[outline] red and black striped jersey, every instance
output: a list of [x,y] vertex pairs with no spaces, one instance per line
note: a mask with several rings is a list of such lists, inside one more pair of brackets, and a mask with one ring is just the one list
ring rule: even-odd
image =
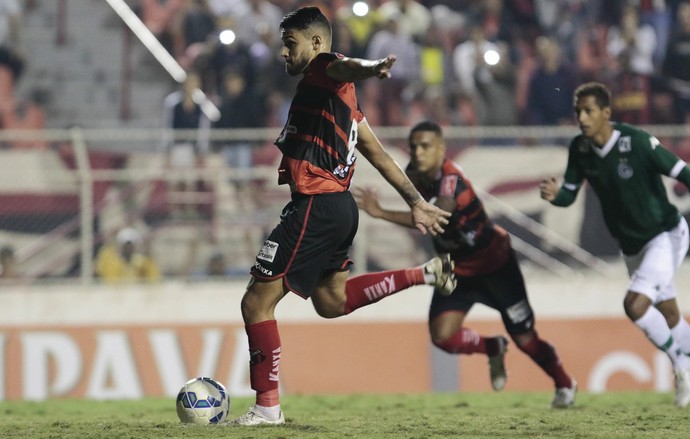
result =
[[341,82],[330,79],[325,72],[331,62],[344,56],[336,53],[322,53],[312,60],[298,86],[290,107],[286,124],[275,143],[281,151],[283,155],[279,170],[279,184],[290,184],[293,191],[308,195],[321,193],[340,192],[348,190],[354,170],[355,162],[355,146],[357,142],[357,126],[364,118],[357,101],[354,84],[350,82]]
[[[501,267],[509,257],[510,251],[510,238],[505,230],[492,222],[486,213],[483,204],[476,194],[471,183],[465,175],[460,166],[450,160],[445,159],[438,176],[430,186],[417,188],[426,200],[450,197],[455,199],[456,205],[443,234],[433,237],[435,249],[440,253],[449,252],[455,263],[455,273],[460,276],[474,276],[490,273]],[[418,185],[417,179],[412,180]]]

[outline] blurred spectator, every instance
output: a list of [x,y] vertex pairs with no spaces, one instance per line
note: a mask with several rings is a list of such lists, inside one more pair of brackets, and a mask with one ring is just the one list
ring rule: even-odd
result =
[[551,125],[572,124],[573,110],[572,96],[578,82],[574,66],[567,64],[562,58],[559,44],[555,38],[541,37],[536,42],[536,46],[539,63],[538,68],[532,73],[529,84],[525,122],[531,125]]
[[420,80],[421,86],[417,92],[407,122],[414,123],[424,120],[435,120],[441,124],[446,125],[452,122],[452,116],[449,106],[449,90],[446,86],[446,80],[447,72],[450,68],[450,63],[444,49],[441,32],[437,26],[431,26],[428,31],[420,46]]
[[10,245],[4,245],[0,250],[0,277],[2,280],[9,279],[15,279],[19,277],[19,274],[17,270],[17,262],[15,254],[14,247]]
[[279,33],[275,30],[279,28],[280,22],[284,14],[282,10],[267,0],[247,0],[247,7],[239,12],[234,16],[235,20],[235,24],[233,28],[237,35],[237,40],[250,47],[254,42],[263,38],[269,35],[268,47],[276,47],[279,41]]
[[639,12],[640,22],[645,25],[649,25],[654,29],[657,43],[653,53],[653,60],[656,67],[662,65],[671,30],[673,14],[669,3],[677,3],[673,0],[668,1],[664,0],[637,0],[632,3],[639,8]]
[[95,264],[96,275],[105,283],[133,282],[155,282],[161,279],[159,267],[155,261],[140,248],[143,244],[141,234],[133,228],[123,228],[116,234],[116,243],[103,245],[97,254]]
[[517,24],[513,15],[509,9],[505,7],[504,0],[485,0],[478,3],[470,15],[469,20],[481,26],[483,30],[484,37],[488,40],[494,42],[503,41],[509,44],[518,39],[523,30]]
[[2,0],[0,3],[0,64],[9,68],[12,73],[13,82],[16,83],[22,74],[24,67],[24,60],[20,48],[21,11],[21,7],[18,0]]
[[458,80],[461,93],[471,97],[479,119],[479,123],[486,125],[513,125],[517,123],[517,115],[515,99],[516,78],[515,69],[510,60],[506,43],[495,43],[487,40],[484,33],[484,28],[481,23],[474,23],[471,28],[470,39],[459,44],[455,49],[453,55],[454,70]]
[[636,7],[629,5],[623,7],[619,24],[611,27],[608,33],[608,42],[607,49],[610,56],[618,60],[621,65],[626,66],[630,72],[648,76],[654,73],[654,67],[653,56],[657,43],[655,30],[649,25],[640,23],[638,11]]
[[206,266],[205,275],[209,277],[213,277],[217,278],[231,275],[233,273],[227,263],[226,258],[224,254],[220,252],[214,252],[210,257]]
[[174,53],[174,35],[173,37],[174,21],[183,9],[185,0],[139,0],[141,19],[161,43],[169,52]]
[[584,28],[588,22],[588,16],[585,9],[587,2],[583,0],[534,0],[535,14],[543,35],[555,38],[559,42],[561,54],[565,59],[575,59],[576,55],[576,38],[578,30]]
[[397,21],[401,32],[409,35],[414,39],[418,41],[424,38],[431,24],[431,12],[426,6],[414,0],[387,0],[382,3],[378,10],[383,20],[389,20],[393,18]]
[[368,82],[365,87],[367,95],[367,101],[378,103],[379,123],[383,125],[398,126],[406,124],[406,116],[407,106],[413,97],[420,78],[420,48],[411,35],[402,29],[399,21],[400,15],[392,14],[386,20],[384,27],[373,35],[367,53],[367,59],[380,59],[394,53],[397,57],[392,76],[384,81]]
[[[194,218],[198,216],[198,207],[195,203],[194,192],[201,190],[202,180],[194,171],[203,166],[205,156],[209,150],[210,121],[201,109],[196,97],[200,86],[200,80],[198,74],[190,73],[183,85],[181,90],[176,91],[167,96],[164,101],[163,140],[166,156],[166,166],[174,173],[175,179],[171,181],[173,192],[170,196],[173,200],[177,196],[177,201],[171,202],[171,216],[179,218]],[[186,134],[176,130],[196,130],[192,135],[187,131]]]
[[656,46],[656,35],[653,28],[648,25],[640,24],[638,10],[635,6],[625,5],[622,10],[620,24],[609,29],[608,38],[608,51],[610,56],[617,60],[617,68],[614,77],[609,80],[611,91],[614,97],[612,101],[613,116],[617,121],[633,124],[645,124],[650,122],[650,78],[654,73],[653,53]]
[[601,82],[608,82],[612,74],[613,67],[611,59],[607,51],[607,29],[606,25],[596,22],[587,22],[586,26],[578,31],[577,36],[577,65],[579,72],[581,81],[586,82],[594,81]]
[[673,106],[675,118],[675,123],[682,124],[690,123],[690,1],[684,0],[678,4],[676,16],[676,28],[670,38],[663,66],[663,75],[673,96]]
[[[336,13],[336,19],[333,23],[334,33],[337,39],[334,43],[334,47],[341,53],[346,53],[350,56],[358,58],[365,58],[368,44],[373,34],[379,30],[382,22],[382,18],[379,10],[369,9],[366,13],[358,12],[363,15],[355,14],[351,6],[345,6],[338,9]],[[347,39],[347,43],[343,42]]]
[[[266,110],[264,102],[265,98],[253,88],[248,87],[246,79],[241,71],[234,69],[228,69],[223,76],[223,88],[221,92],[220,119],[213,126],[220,129],[245,128],[264,127]],[[218,148],[225,156],[227,164],[233,168],[248,169],[252,168],[252,148],[250,143],[246,141],[223,140],[218,142]]]
[[257,67],[247,45],[236,38],[222,39],[223,31],[232,28],[232,17],[217,17],[217,31],[209,37],[203,48],[199,53],[194,64],[194,70],[200,73],[204,90],[210,95],[214,96],[219,95],[223,87],[222,73],[231,68],[242,71],[249,85],[253,86],[257,76]]
[[184,12],[181,25],[182,27],[181,31],[183,40],[183,49],[186,50],[190,45],[200,43],[205,43],[210,35],[216,30],[216,19],[208,4],[208,0],[190,0],[188,5]]

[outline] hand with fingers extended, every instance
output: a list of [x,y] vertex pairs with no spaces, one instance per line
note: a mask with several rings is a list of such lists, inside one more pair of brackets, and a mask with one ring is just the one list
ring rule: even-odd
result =
[[395,55],[391,54],[384,58],[378,59],[375,64],[374,69],[376,72],[376,76],[380,79],[386,79],[392,76],[391,70],[393,65],[397,59]]
[[416,228],[420,230],[424,234],[429,233],[433,235],[444,233],[444,227],[449,223],[448,219],[451,215],[451,213],[443,210],[421,198],[411,206],[413,220]]
[[374,218],[382,218],[384,213],[379,201],[378,191],[374,188],[368,187],[363,188],[353,188],[352,192],[358,207]]

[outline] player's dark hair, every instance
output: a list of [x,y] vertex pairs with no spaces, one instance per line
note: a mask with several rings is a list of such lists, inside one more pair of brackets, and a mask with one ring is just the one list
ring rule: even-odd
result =
[[281,21],[280,26],[280,30],[283,31],[290,29],[303,30],[313,27],[318,27],[325,31],[326,35],[323,36],[331,39],[332,31],[329,20],[321,11],[318,7],[302,7],[285,15]]
[[579,86],[574,93],[575,101],[586,96],[594,96],[597,105],[601,108],[609,107],[611,100],[611,92],[604,84],[596,82],[589,82]]
[[440,137],[444,136],[443,135],[443,131],[440,125],[435,122],[431,121],[422,121],[414,126],[410,131],[408,138],[409,141],[415,132],[422,131],[429,131],[433,132]]

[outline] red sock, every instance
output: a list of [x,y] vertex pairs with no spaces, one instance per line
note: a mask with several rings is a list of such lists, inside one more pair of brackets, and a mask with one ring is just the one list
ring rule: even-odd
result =
[[566,373],[554,347],[552,345],[536,336],[523,346],[518,346],[521,350],[531,357],[533,361],[543,369],[554,381],[556,387],[559,388],[572,386],[571,376]]
[[469,354],[478,353],[487,354],[487,345],[489,341],[486,337],[480,335],[472,329],[466,328],[460,328],[460,330],[456,331],[452,336],[445,340],[435,343],[436,346],[449,353],[456,354]]
[[417,267],[399,270],[395,270],[365,274],[353,277],[347,280],[346,285],[346,296],[345,315],[361,307],[377,302],[383,298],[412,286],[425,284],[423,269],[422,267]]
[[281,354],[281,345],[276,320],[269,320],[245,326],[248,338],[250,358],[250,378],[251,388],[257,391],[256,404],[267,407],[279,405],[278,383],[279,375],[279,365]]

